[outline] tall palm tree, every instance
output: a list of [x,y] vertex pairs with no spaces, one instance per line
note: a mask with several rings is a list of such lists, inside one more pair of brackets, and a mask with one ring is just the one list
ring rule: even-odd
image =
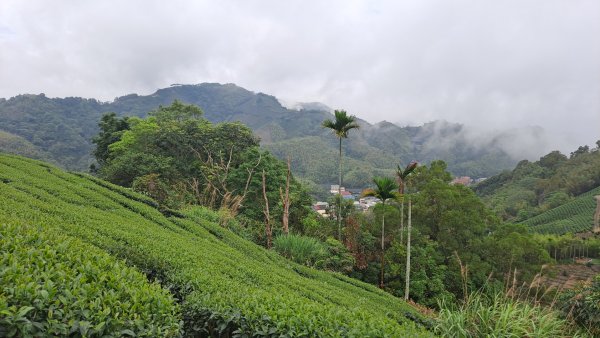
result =
[[380,279],[379,287],[383,289],[384,287],[384,273],[385,241],[385,209],[386,201],[391,200],[398,200],[400,196],[398,192],[397,193],[398,186],[394,179],[386,177],[377,177],[372,180],[376,184],[376,189],[368,189],[363,192],[363,196],[371,196],[376,197],[382,201],[383,208],[382,217],[381,244],[381,256]]
[[405,288],[405,300],[409,299],[410,276],[411,252],[411,225],[412,205],[410,196],[409,195],[408,204],[408,223],[407,246],[407,253],[406,270],[405,275],[406,273]]
[[[401,242],[402,244],[402,239],[404,227],[404,192],[407,180],[409,175],[417,168],[418,164],[416,161],[412,161],[403,171],[398,165],[396,178],[399,186],[398,191],[401,197]],[[412,210],[412,205],[410,196],[409,195],[408,206],[408,223],[407,246],[406,276],[405,285],[405,300],[408,300],[409,294],[410,277],[411,243],[411,228],[412,222],[411,218]]]
[[408,176],[416,169],[418,164],[416,161],[410,162],[403,171],[400,166],[401,165],[397,165],[396,178],[398,185],[398,191],[401,197],[401,220],[400,243],[403,244],[404,220],[404,193]]
[[[356,121],[356,117],[352,115],[348,116],[346,111],[342,110],[335,110],[334,113],[335,120],[328,119],[322,122],[322,127],[330,129],[338,137],[339,141],[339,190],[342,186],[342,139],[348,137],[348,132],[353,129],[358,129],[359,125]],[[340,197],[340,202],[338,208],[338,240],[342,241],[341,234],[341,218],[342,200]],[[339,191],[340,195],[341,191]]]

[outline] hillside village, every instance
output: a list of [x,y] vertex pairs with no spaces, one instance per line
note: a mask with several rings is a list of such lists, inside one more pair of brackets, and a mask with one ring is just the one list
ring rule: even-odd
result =
[[[330,192],[332,198],[339,194],[341,195],[344,200],[349,201],[353,201],[355,209],[365,212],[370,208],[381,202],[378,198],[369,196],[365,197],[361,197],[361,193],[364,189],[357,189],[353,191],[342,186],[336,185],[331,185],[329,192]],[[323,217],[329,217],[330,215],[329,210],[330,206],[330,202],[320,201],[316,201],[312,206],[313,210]]]
[[[366,212],[377,204],[382,202],[378,198],[371,196],[363,196],[364,188],[352,189],[337,185],[338,184],[331,184],[329,191],[331,200],[337,195],[340,194],[345,201],[353,201],[354,208],[359,211]],[[467,186],[473,186],[486,180],[486,178],[478,178],[474,179],[468,176],[454,177],[450,184],[457,184]],[[326,201],[317,201],[312,205],[312,209],[325,218],[330,216],[329,210],[330,206],[330,202]]]

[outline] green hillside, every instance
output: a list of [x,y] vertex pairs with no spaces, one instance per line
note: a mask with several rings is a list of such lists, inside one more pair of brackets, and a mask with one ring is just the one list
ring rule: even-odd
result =
[[[41,245],[34,232],[49,233],[50,243],[66,242],[61,236],[71,238],[83,260],[94,261],[96,256],[104,260],[118,258],[168,289],[179,302],[177,309],[165,298],[162,303],[156,300],[166,296],[156,289],[148,296],[166,307],[162,331],[171,332],[175,326],[170,320],[175,316],[182,319],[186,335],[207,336],[339,336],[368,337],[431,336],[419,323],[426,322],[412,307],[375,287],[338,274],[323,272],[297,265],[238,236],[196,213],[167,217],[158,211],[154,202],[146,197],[87,175],[68,173],[43,163],[10,155],[0,155],[0,214],[2,255],[0,271],[6,271],[7,267],[29,264],[18,260],[6,260],[5,244],[19,241],[21,250],[37,250]],[[0,316],[5,316],[4,307],[19,311],[25,320],[32,320],[34,315],[56,325],[61,323],[45,306],[27,310],[27,299],[35,298],[36,286],[44,285],[47,275],[25,271],[31,288],[20,292],[20,298],[9,291],[0,292]],[[88,308],[61,324],[84,323],[84,327],[97,328],[102,313],[113,313],[116,318],[122,316],[108,305]],[[63,255],[54,260],[42,258],[47,269],[63,268],[66,261],[76,259],[63,253],[71,248],[58,245]],[[134,311],[141,296],[131,292],[129,304],[126,299],[118,304]],[[102,287],[109,294],[110,283],[89,275],[95,287]],[[0,272],[1,290],[11,290],[15,285]],[[53,293],[44,293],[50,304],[59,304],[63,299]],[[107,274],[129,269],[119,265],[119,260]],[[0,317],[0,330],[11,327],[6,318]],[[142,327],[147,317],[139,316],[131,322]],[[138,331],[156,337],[157,327]],[[76,332],[79,328],[66,327],[69,332]],[[177,313],[169,315],[168,310],[175,308]],[[139,279],[132,271],[132,282]],[[33,238],[20,240],[24,235]],[[43,249],[53,248],[49,243]]]
[[31,158],[42,160],[47,160],[51,157],[47,154],[46,154],[33,144],[22,137],[0,130],[0,151],[3,152],[24,156]]
[[584,232],[592,230],[593,224],[593,216],[597,205],[594,195],[600,195],[600,186],[587,192],[564,204],[521,222],[529,227],[535,232],[546,234],[559,234]]
[[[232,84],[203,83],[195,85],[176,85],[158,90],[150,95],[131,94],[119,97],[110,103],[76,97],[60,98],[50,98],[43,95],[19,95],[8,99],[0,98],[0,130],[16,135],[31,143],[35,148],[49,155],[48,159],[69,170],[87,170],[94,161],[91,155],[94,147],[91,140],[99,132],[98,123],[105,112],[114,112],[120,116],[146,117],[149,112],[157,109],[160,105],[169,106],[175,99],[201,107],[210,122],[239,121],[250,127],[262,140],[262,145],[283,150],[289,142],[306,157],[322,166],[334,160],[329,157],[325,158],[321,152],[337,152],[337,141],[330,131],[321,127],[322,121],[333,116],[325,106],[316,104],[300,105],[301,110],[292,110],[281,105],[277,98],[266,94],[253,92]],[[514,165],[516,161],[497,145],[512,136],[500,134],[475,142],[466,136],[468,132],[463,125],[441,121],[432,122],[418,127],[402,127],[385,121],[374,124],[359,120],[362,129],[353,131],[343,145],[346,158],[355,160],[362,172],[367,169],[370,177],[382,170],[393,170],[400,161],[404,165],[413,160],[426,163],[439,159],[446,161],[452,174],[476,177],[488,177]],[[337,170],[315,173],[311,170],[304,170],[304,166],[293,166],[293,171],[299,176],[318,184],[330,184],[337,181]],[[367,186],[371,181],[358,174],[347,178],[350,186]],[[307,137],[318,140],[322,148],[314,149],[313,144],[304,142]],[[280,150],[278,154],[285,158],[286,151]],[[25,151],[18,153],[29,157]]]
[[527,220],[571,201],[578,196],[600,186],[600,141],[597,140],[595,148],[585,145],[570,153],[568,157],[558,151],[552,151],[534,162],[523,160],[511,171],[506,171],[500,174],[489,178],[474,187],[475,192],[483,199],[486,204],[505,220],[517,223]]

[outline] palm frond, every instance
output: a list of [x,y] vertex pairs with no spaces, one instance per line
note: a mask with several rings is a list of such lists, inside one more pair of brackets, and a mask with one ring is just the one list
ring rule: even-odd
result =
[[322,122],[322,127],[330,129],[335,133],[337,137],[342,138],[347,138],[348,132],[352,129],[357,129],[361,127],[356,122],[356,117],[351,115],[349,116],[346,111],[342,110],[335,110],[334,112],[335,120],[328,119]]
[[371,188],[366,188],[368,189],[364,189],[361,195],[361,197],[376,197],[376,193],[377,194],[375,190]]
[[409,163],[403,171],[400,166],[399,164],[397,167],[397,175],[401,180],[405,180],[418,166],[418,162],[414,161],[413,161]]
[[[399,200],[399,195],[397,191],[398,185],[393,178],[385,177],[375,177],[373,180],[376,186],[375,189],[367,189],[363,194],[363,196],[371,196],[376,197],[383,201],[390,200],[388,199]],[[370,195],[365,195],[366,192]]]
[[331,129],[335,129],[335,123],[331,120],[330,119],[326,119],[326,120],[322,122],[322,127]]

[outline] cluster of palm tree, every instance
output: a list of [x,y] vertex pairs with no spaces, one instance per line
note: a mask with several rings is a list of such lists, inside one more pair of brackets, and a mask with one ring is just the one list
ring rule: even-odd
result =
[[[362,196],[372,196],[381,200],[384,211],[382,217],[381,244],[381,263],[379,287],[384,289],[385,239],[385,208],[386,202],[396,202],[400,204],[401,214],[401,243],[403,243],[404,221],[404,201],[406,182],[410,174],[413,173],[417,166],[417,162],[413,161],[403,169],[398,165],[395,180],[387,177],[377,177],[372,180],[375,184],[375,189],[367,189]],[[339,140],[339,173],[338,180],[340,190],[342,186],[342,139],[347,138],[350,130],[360,128],[354,115],[348,115],[346,111],[342,110],[334,110],[334,120],[328,119],[323,122],[322,126],[331,130]],[[411,200],[409,195],[408,200],[407,257],[406,274],[405,299],[408,299],[409,292],[410,278],[411,215],[412,205]],[[342,241],[342,211],[341,196],[338,196],[340,200],[338,204],[338,240]]]
[[[368,189],[363,192],[363,196],[372,196],[381,200],[383,209],[382,216],[381,241],[381,257],[380,278],[379,287],[384,289],[385,245],[385,206],[387,201],[399,203],[401,211],[401,243],[403,243],[402,235],[404,231],[404,201],[406,185],[407,180],[410,174],[414,172],[418,164],[413,161],[403,170],[399,165],[396,174],[396,180],[388,177],[377,177],[373,179],[376,187],[373,189]],[[405,299],[408,300],[410,280],[410,272],[411,228],[412,202],[409,194],[408,199],[408,217],[407,240],[406,282],[405,283]]]

